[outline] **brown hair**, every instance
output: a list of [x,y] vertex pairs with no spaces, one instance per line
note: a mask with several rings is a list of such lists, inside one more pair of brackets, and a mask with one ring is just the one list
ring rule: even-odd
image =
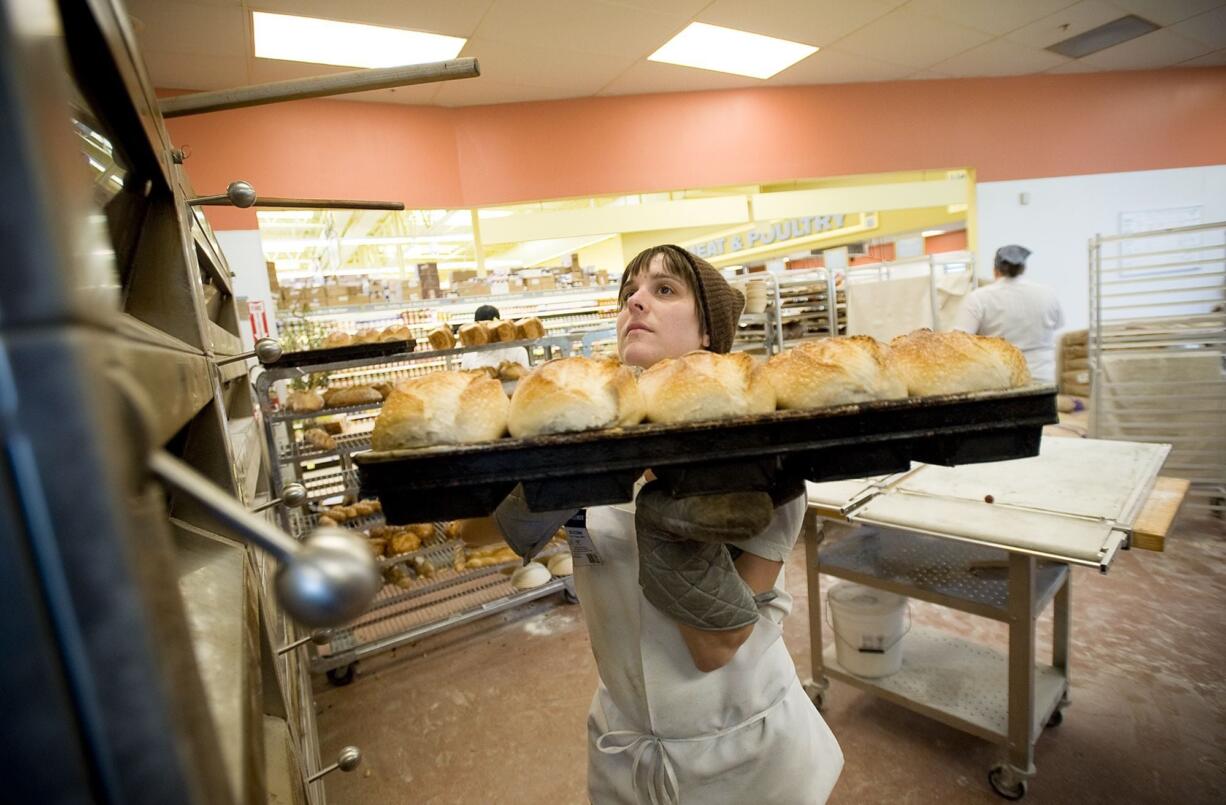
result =
[[625,289],[627,282],[631,279],[647,273],[652,262],[657,255],[663,256],[662,265],[665,273],[681,280],[694,297],[700,325],[700,336],[707,335],[707,317],[704,310],[703,297],[696,269],[685,249],[672,245],[661,245],[645,249],[629,261],[623,273],[619,284],[618,305],[619,309],[625,306],[627,300]]
[[623,273],[619,290],[619,308],[625,304],[624,288],[629,280],[647,271],[652,261],[657,255],[661,255],[665,272],[682,280],[693,294],[700,324],[700,335],[707,338],[709,352],[728,353],[735,339],[737,323],[745,303],[744,296],[730,285],[717,269],[705,260],[676,245],[661,245],[644,250],[630,261]]

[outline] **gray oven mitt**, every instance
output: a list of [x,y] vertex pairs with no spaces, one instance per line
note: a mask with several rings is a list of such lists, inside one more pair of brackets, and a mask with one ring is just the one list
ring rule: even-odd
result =
[[674,620],[699,629],[718,631],[736,629],[754,623],[759,615],[753,592],[738,574],[726,543],[748,540],[769,527],[774,512],[771,496],[764,492],[740,492],[672,498],[656,480],[644,486],[636,499],[635,527],[639,556],[639,582],[648,601]]
[[528,563],[550,540],[561,526],[565,524],[578,510],[574,509],[542,512],[534,512],[528,508],[522,485],[517,485],[498,507],[494,513],[494,517],[509,546]]

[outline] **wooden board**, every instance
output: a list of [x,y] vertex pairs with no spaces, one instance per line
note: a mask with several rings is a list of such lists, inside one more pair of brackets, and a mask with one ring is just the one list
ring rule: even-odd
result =
[[1190,482],[1184,479],[1164,477],[1159,477],[1134,524],[1132,539],[1132,547],[1163,552],[1165,539],[1190,487]]

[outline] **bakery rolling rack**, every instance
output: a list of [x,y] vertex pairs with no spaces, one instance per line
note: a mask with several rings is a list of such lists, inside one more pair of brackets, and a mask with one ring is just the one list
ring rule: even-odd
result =
[[[344,384],[390,382],[430,371],[458,366],[464,354],[514,346],[526,347],[531,364],[571,354],[572,338],[550,335],[542,339],[409,353],[392,345],[352,358],[352,347],[313,351],[306,362],[289,352],[281,362],[265,364],[255,384],[271,466],[270,479],[276,498],[294,483],[305,488],[302,508],[278,506],[282,525],[293,535],[305,534],[316,526],[324,507],[358,499],[359,480],[352,456],[370,450],[370,435],[382,403],[323,408],[312,412],[290,411],[278,402],[288,398],[286,382],[322,372]],[[324,674],[333,685],[350,684],[360,660],[557,593],[570,603],[577,601],[570,578],[557,578],[530,590],[515,590],[509,577],[517,562],[455,570],[455,551],[464,549],[463,541],[446,536],[445,523],[435,522],[433,533],[417,550],[381,559],[386,583],[368,610],[353,622],[320,635],[304,648],[310,672]],[[315,447],[300,439],[304,427],[327,424],[341,432],[332,435],[334,447]],[[346,528],[365,532],[386,522],[382,513],[343,522]],[[554,544],[542,558],[563,549]]]

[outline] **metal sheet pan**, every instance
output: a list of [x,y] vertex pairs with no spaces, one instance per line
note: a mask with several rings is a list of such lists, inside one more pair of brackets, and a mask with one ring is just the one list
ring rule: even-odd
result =
[[488,515],[519,482],[533,510],[571,509],[630,501],[635,480],[649,467],[677,496],[748,488],[770,490],[783,478],[829,481],[906,471],[913,460],[932,464],[953,465],[1037,456],[1042,427],[1057,421],[1054,386],[1030,386],[1021,389],[855,404],[810,411],[793,411],[680,425],[643,425],[629,428],[462,445],[354,454],[364,496],[378,496],[391,523]]
[[389,358],[414,352],[417,340],[411,339],[385,342],[354,344],[346,346],[305,350],[285,353],[277,361],[263,364],[266,369],[282,369],[384,357]]

